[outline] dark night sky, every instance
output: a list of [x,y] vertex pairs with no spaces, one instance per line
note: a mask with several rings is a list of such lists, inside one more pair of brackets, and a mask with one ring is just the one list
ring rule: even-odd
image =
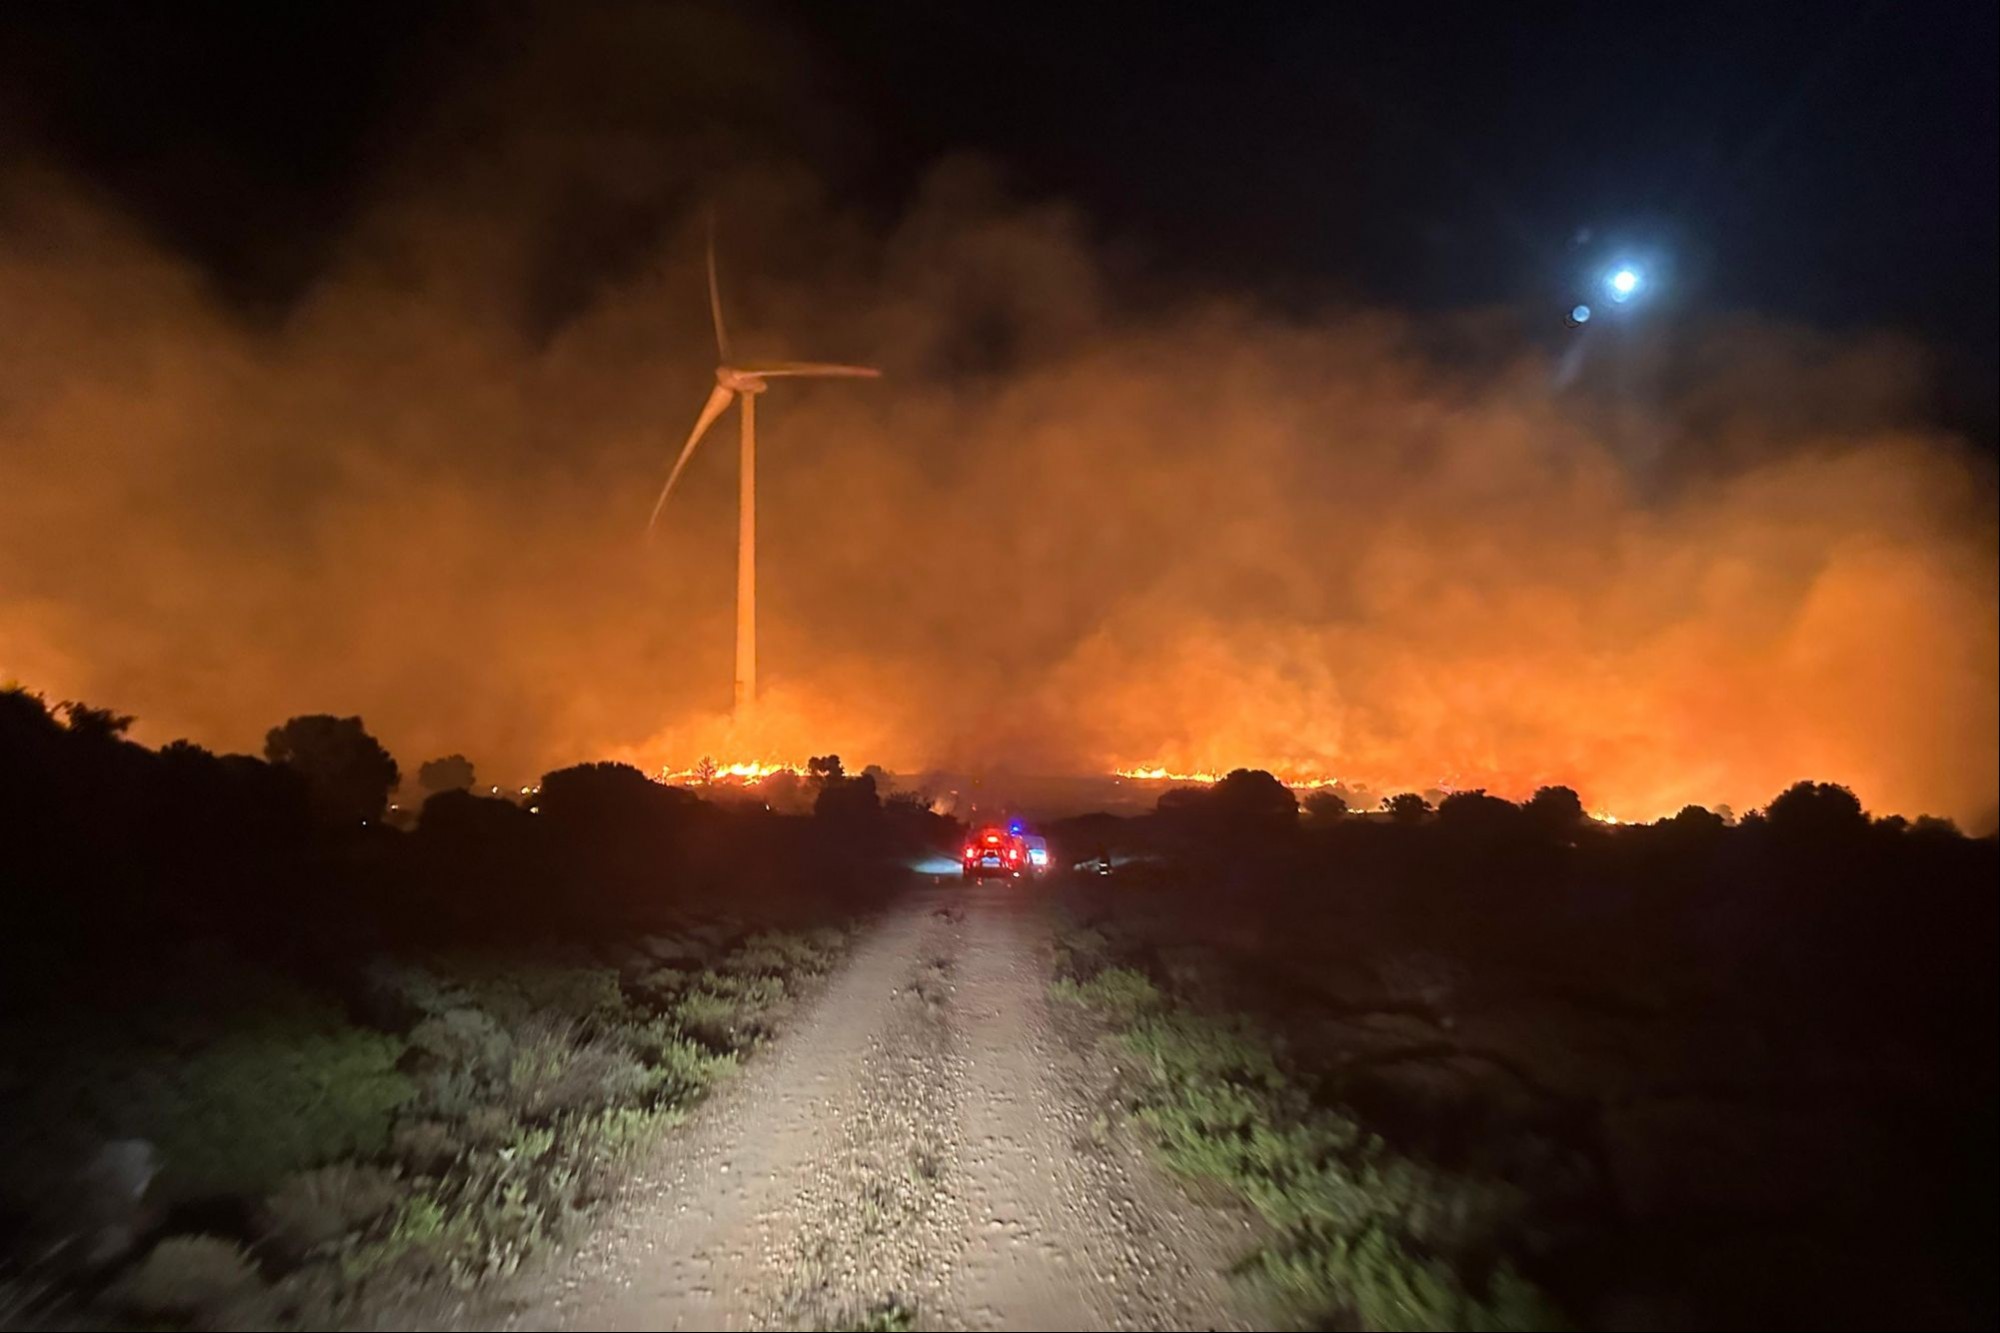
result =
[[[1622,240],[1673,254],[1682,300],[1836,327],[1883,326],[1914,332],[1939,351],[1947,372],[1940,412],[1990,443],[1994,432],[2000,288],[1994,6],[1954,4],[1291,5],[1171,6],[775,5],[753,13],[809,60],[825,122],[796,105],[747,114],[746,140],[824,169],[840,189],[888,214],[941,153],[973,149],[1000,160],[1021,189],[1075,199],[1106,239],[1191,282],[1243,286],[1281,304],[1349,297],[1419,308],[1565,302],[1586,262],[1571,240],[1588,227],[1600,255]],[[471,80],[519,11],[416,6],[111,7],[67,4],[0,11],[0,153],[54,160],[85,175],[199,264],[246,310],[279,306],[305,283],[409,125]]]

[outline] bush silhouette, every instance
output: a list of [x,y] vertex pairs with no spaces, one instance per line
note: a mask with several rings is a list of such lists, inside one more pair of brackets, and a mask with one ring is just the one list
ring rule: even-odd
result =
[[1441,828],[1462,832],[1493,833],[1508,831],[1521,826],[1522,809],[1509,802],[1490,795],[1481,788],[1447,795],[1437,808],[1438,822]]
[[824,781],[814,802],[814,815],[817,819],[850,822],[869,820],[881,814],[881,806],[875,778],[865,773],[856,778],[830,777]]
[[1335,823],[1349,814],[1349,807],[1344,797],[1329,791],[1317,791],[1310,794],[1304,799],[1303,806],[1305,817],[1311,823],[1321,825]]
[[1691,835],[1707,835],[1719,833],[1726,828],[1726,823],[1722,816],[1702,806],[1689,804],[1663,823],[1678,832]]
[[1851,790],[1838,784],[1801,781],[1788,788],[1771,802],[1766,812],[1768,826],[1774,835],[1792,842],[1849,841],[1867,830],[1868,820],[1860,801]]
[[1537,790],[1523,808],[1530,821],[1538,831],[1548,836],[1560,838],[1573,837],[1584,825],[1588,817],[1578,793],[1567,786],[1543,786]]
[[543,776],[538,802],[544,818],[558,826],[624,826],[636,829],[650,826],[699,804],[699,798],[687,791],[655,782],[634,766],[615,762],[591,762],[553,771]]
[[329,826],[351,827],[380,821],[400,774],[394,758],[365,730],[361,717],[341,718],[323,714],[295,717],[266,734],[265,755],[270,762],[292,769],[303,778],[314,815]]
[[1298,803],[1292,792],[1267,771],[1238,768],[1228,773],[1211,790],[1211,807],[1218,819],[1228,828],[1246,831],[1273,831],[1288,828],[1295,824],[1298,816]]
[[1400,824],[1415,824],[1421,822],[1432,810],[1430,803],[1417,793],[1406,792],[1384,798],[1382,804],[1383,808],[1394,822]]
[[421,790],[428,795],[449,791],[468,791],[475,783],[474,765],[463,754],[452,754],[423,762],[418,771],[418,783]]

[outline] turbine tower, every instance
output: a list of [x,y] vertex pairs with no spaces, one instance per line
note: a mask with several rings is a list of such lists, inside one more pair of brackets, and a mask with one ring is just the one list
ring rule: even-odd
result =
[[736,363],[731,355],[717,277],[713,222],[711,218],[707,249],[707,273],[710,308],[719,359],[714,386],[654,505],[648,525],[649,538],[676,483],[708,429],[740,397],[740,452],[734,707],[739,716],[756,701],[756,590],[755,399],[768,388],[767,380],[782,378],[877,378],[881,372],[872,368],[839,364],[788,361]]

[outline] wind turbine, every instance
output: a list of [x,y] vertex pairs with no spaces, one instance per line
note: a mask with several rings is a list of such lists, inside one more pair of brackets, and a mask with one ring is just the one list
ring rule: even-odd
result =
[[851,365],[788,361],[735,363],[731,355],[717,277],[713,222],[711,218],[707,246],[707,271],[709,300],[719,359],[714,386],[654,505],[648,525],[649,539],[671,492],[708,429],[740,397],[739,511],[734,706],[739,715],[755,702],[756,693],[756,596],[755,397],[767,389],[767,380],[782,378],[877,378],[878,369]]

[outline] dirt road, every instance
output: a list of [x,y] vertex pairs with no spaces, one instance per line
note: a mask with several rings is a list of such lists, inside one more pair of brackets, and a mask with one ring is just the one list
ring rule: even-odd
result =
[[793,1015],[785,1033],[668,1140],[620,1214],[605,1223],[513,1326],[586,1329],[886,1327],[1068,1329],[1244,1327],[1223,1271],[1246,1244],[1242,1217],[1191,1203],[1121,1136],[1105,1136],[1092,1099],[1093,1076],[1054,1029],[1047,1001],[1048,927],[1029,890],[998,884],[920,893],[871,931],[811,1006]]

